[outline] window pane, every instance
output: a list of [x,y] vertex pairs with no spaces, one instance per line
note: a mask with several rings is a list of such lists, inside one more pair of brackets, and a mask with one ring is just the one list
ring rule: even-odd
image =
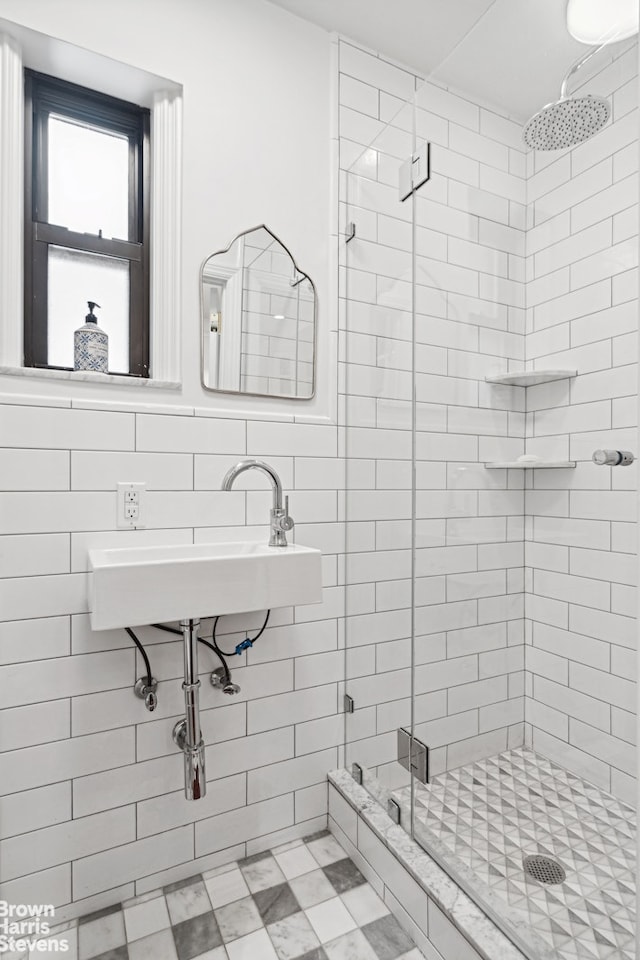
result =
[[74,331],[84,323],[84,317],[88,312],[87,301],[92,300],[100,304],[102,309],[96,311],[99,326],[109,335],[109,371],[116,373],[129,373],[129,262],[54,246],[48,248],[48,365],[73,368]]
[[48,222],[66,227],[72,231],[98,234],[100,230],[105,238],[130,239],[128,225],[128,197],[129,145],[126,137],[100,131],[51,114],[48,121]]

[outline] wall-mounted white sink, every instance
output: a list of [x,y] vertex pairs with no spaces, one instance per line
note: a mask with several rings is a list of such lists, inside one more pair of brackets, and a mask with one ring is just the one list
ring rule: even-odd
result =
[[179,545],[90,550],[89,604],[92,628],[98,630],[235,613],[320,602],[322,598],[321,555],[319,550],[302,546],[271,547],[261,542],[233,542],[213,544]]

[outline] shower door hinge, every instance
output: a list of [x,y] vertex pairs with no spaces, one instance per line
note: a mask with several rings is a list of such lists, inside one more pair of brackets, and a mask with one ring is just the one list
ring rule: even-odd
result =
[[343,713],[353,713],[355,709],[355,703],[353,698],[349,695],[345,693],[343,703]]
[[401,818],[401,808],[399,804],[393,799],[389,798],[387,802],[387,812],[392,821],[396,824],[400,826]]
[[397,732],[398,760],[401,766],[414,775],[421,783],[429,783],[429,748],[416,737],[412,737],[409,731],[404,728],[399,728]]
[[352,763],[351,774],[354,780],[358,785],[362,785],[363,781],[363,772],[362,768],[358,763]]
[[399,172],[399,195],[400,201],[406,200],[421,186],[430,179],[431,172],[430,167],[430,143],[426,142],[401,165]]

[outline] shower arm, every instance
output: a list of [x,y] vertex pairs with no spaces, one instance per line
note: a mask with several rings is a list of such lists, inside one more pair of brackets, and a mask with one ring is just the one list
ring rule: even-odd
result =
[[590,50],[576,61],[570,68],[563,79],[560,95],[560,100],[564,100],[568,99],[567,87],[570,80],[582,67],[603,49],[615,41],[615,34],[606,38],[595,48]]

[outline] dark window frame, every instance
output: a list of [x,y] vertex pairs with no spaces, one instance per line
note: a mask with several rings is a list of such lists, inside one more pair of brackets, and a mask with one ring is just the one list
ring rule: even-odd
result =
[[[27,367],[58,369],[47,362],[48,264],[48,247],[52,245],[129,261],[129,372],[128,376],[149,377],[150,326],[149,295],[150,122],[150,110],[83,87],[25,69],[25,206],[24,229],[25,250],[24,277],[24,362]],[[71,118],[94,127],[126,135],[129,145],[129,238],[114,240],[91,234],[78,233],[48,222],[47,195],[47,123],[50,113]],[[78,327],[82,322],[82,314],[78,319]]]

